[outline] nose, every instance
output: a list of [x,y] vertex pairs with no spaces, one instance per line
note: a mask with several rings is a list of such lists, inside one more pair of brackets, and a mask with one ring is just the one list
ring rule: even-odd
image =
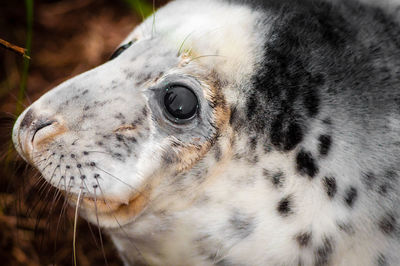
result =
[[38,120],[36,123],[32,123],[32,127],[31,132],[33,132],[31,140],[32,144],[33,143],[35,139],[35,136],[37,136],[37,133],[41,133],[39,131],[44,129],[49,126],[50,126],[56,122],[55,120],[51,120],[46,119],[42,120]]
[[34,109],[30,108],[18,118],[13,130],[13,137],[14,143],[19,153],[26,159],[30,157],[33,150],[38,150],[47,143],[51,142],[54,137],[64,132],[65,132],[65,127],[61,121],[63,120],[58,117],[50,115],[48,112],[36,112]]

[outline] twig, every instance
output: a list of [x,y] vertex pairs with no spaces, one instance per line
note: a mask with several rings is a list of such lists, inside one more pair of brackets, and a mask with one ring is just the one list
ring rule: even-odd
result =
[[27,49],[20,47],[16,45],[10,43],[0,38],[0,46],[5,48],[18,54],[19,54],[28,59],[30,59],[30,57],[31,56],[27,55]]

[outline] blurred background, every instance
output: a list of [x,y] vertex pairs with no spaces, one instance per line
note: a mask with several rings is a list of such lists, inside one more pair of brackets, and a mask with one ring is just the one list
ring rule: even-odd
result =
[[[41,181],[39,173],[27,165],[16,153],[11,143],[11,130],[16,117],[28,105],[54,86],[71,77],[105,62],[123,39],[131,30],[155,9],[165,4],[168,0],[120,0],[108,1],[104,0],[20,0],[16,1],[0,1],[0,38],[18,46],[27,48],[31,61],[0,46],[0,265],[73,265],[73,224],[74,210],[68,207],[63,209],[64,199],[57,191]],[[79,218],[78,222],[76,250],[77,265],[122,265],[111,241],[103,233],[104,251],[102,253],[98,228]]]

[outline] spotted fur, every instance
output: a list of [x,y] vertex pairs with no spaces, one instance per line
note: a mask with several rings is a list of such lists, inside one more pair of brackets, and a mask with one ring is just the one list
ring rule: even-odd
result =
[[[396,0],[375,1],[369,0],[177,0],[162,8],[136,28],[122,43],[125,50],[108,62],[61,84],[44,95],[27,109],[16,122],[13,133],[15,146],[23,158],[37,168],[49,183],[64,191],[72,205],[77,205],[77,195],[81,192],[80,215],[103,228],[110,235],[125,265],[400,265],[400,183],[400,24],[400,2]],[[198,98],[197,114],[188,122],[178,124],[166,116],[162,100],[163,90],[172,84],[185,84]]]

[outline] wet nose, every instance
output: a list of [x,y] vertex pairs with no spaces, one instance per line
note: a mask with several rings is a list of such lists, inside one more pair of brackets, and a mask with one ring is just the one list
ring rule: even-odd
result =
[[45,119],[43,120],[39,120],[35,123],[32,124],[32,129],[31,131],[33,132],[31,140],[32,143],[34,141],[35,137],[40,130],[44,129],[49,126],[50,126],[56,122],[56,120]]
[[29,156],[33,150],[39,148],[45,144],[51,142],[52,138],[66,131],[64,126],[60,118],[56,116],[50,115],[46,112],[37,112],[31,108],[24,113],[22,118],[21,116],[14,127],[14,132],[13,137],[15,137],[14,141],[17,145],[19,151],[23,154],[25,158],[29,157]]
[[27,131],[28,135],[30,135],[29,138],[31,142],[34,142],[35,138],[35,136],[39,133],[41,132],[38,132],[45,129],[45,128],[50,126],[56,123],[57,121],[56,119],[45,117],[47,116],[36,116],[33,110],[29,109],[26,113],[21,121],[19,128],[20,131]]

